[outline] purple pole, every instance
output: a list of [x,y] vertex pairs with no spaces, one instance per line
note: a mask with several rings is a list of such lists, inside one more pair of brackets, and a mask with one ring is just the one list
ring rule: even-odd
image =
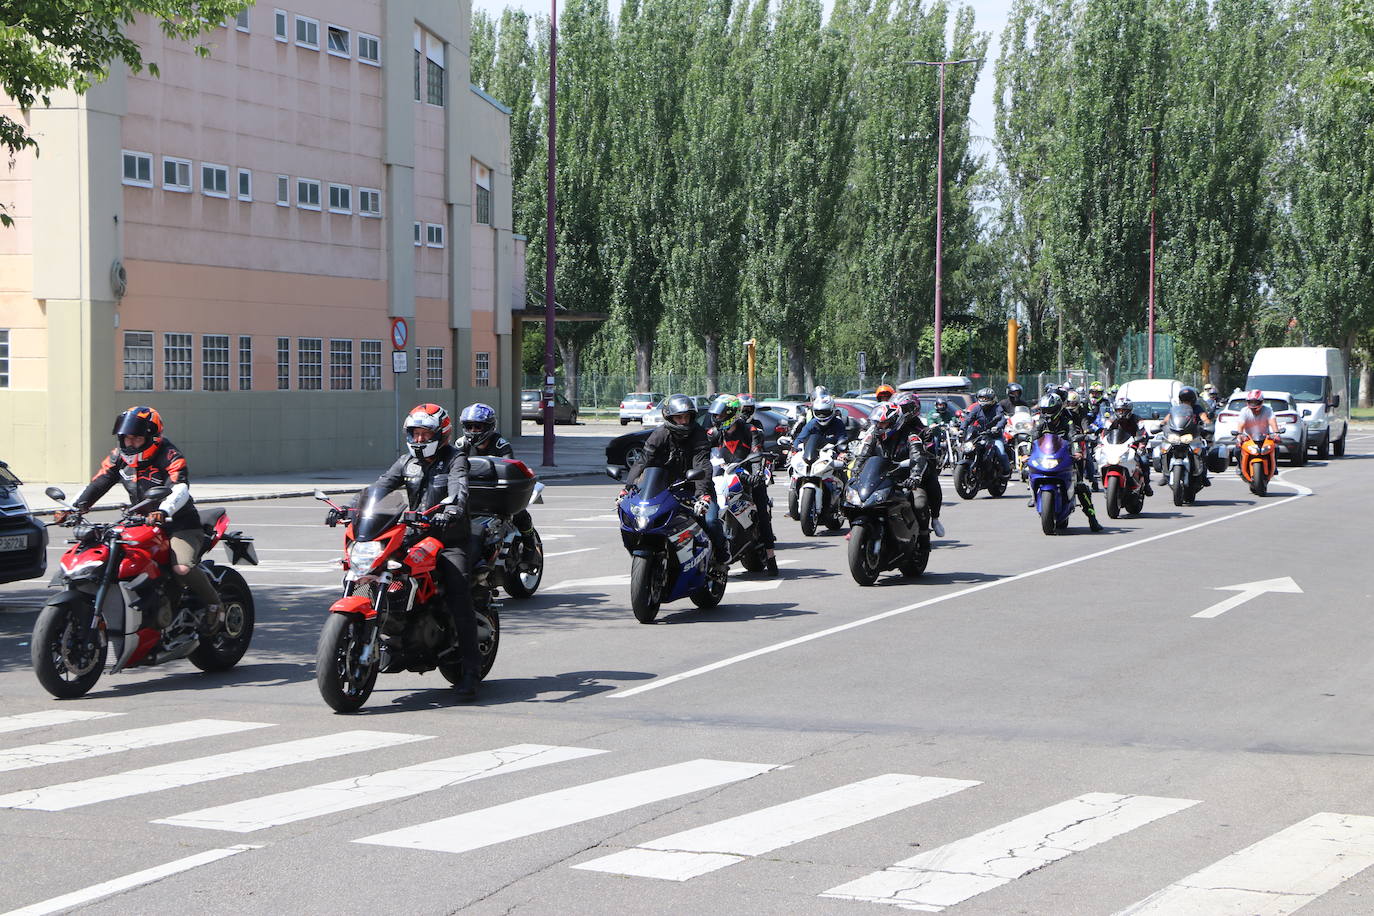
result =
[[1153,379],[1155,375],[1155,263],[1156,241],[1156,210],[1155,205],[1157,185],[1157,157],[1152,152],[1152,177],[1151,200],[1150,232],[1148,314],[1148,378]]
[[556,226],[555,222],[556,204],[555,176],[556,172],[556,0],[551,0],[550,41],[546,227],[545,341],[544,419],[543,428],[543,466],[555,466],[554,382],[555,360],[555,293],[554,286]]
[[942,374],[942,230],[944,106],[945,72],[946,62],[938,63],[939,70],[939,107],[937,157],[937,228],[935,244],[935,293],[933,374],[937,376]]

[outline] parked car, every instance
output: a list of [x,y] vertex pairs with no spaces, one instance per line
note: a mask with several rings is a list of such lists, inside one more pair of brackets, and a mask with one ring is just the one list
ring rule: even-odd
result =
[[[522,390],[521,397],[521,418],[532,422],[543,423],[544,406],[539,389],[533,390]],[[554,423],[577,424],[578,408],[560,393],[555,393],[554,406]]]
[[627,394],[619,404],[619,420],[621,425],[628,425],[632,420],[642,422],[646,411],[657,410],[666,395],[658,392],[636,392]]
[[[1280,429],[1280,453],[1296,466],[1305,465],[1309,439],[1307,426],[1302,422],[1300,409],[1290,392],[1264,390],[1263,394],[1266,404],[1273,410]],[[1238,427],[1240,412],[1247,406],[1247,393],[1239,390],[1231,395],[1224,409],[1219,412],[1216,423],[1214,441],[1219,442],[1234,437]]]
[[[653,430],[652,427],[624,434],[611,440],[606,447],[606,474],[618,480],[623,480],[632,464],[642,459],[644,444]],[[777,443],[778,436],[785,435],[789,425],[788,417],[775,410],[761,407],[756,409],[755,417],[763,424],[765,439],[765,450],[774,457],[775,467],[781,451]],[[709,428],[710,420],[705,410],[699,410],[696,422],[705,428]]]
[[46,570],[47,563],[48,529],[34,519],[20,489],[21,481],[10,470],[6,462],[0,461],[0,584],[42,576]]
[[[659,404],[652,409],[646,410],[642,416],[642,422],[645,427],[653,427],[661,425],[664,421]],[[704,396],[690,396],[699,414],[706,412],[714,399]]]
[[1288,391],[1293,397],[1308,433],[1308,447],[1315,448],[1318,460],[1325,460],[1332,454],[1343,457],[1348,430],[1349,406],[1346,402],[1348,379],[1342,351],[1329,347],[1273,347],[1259,349],[1253,357],[1245,387],[1247,391],[1252,389]]

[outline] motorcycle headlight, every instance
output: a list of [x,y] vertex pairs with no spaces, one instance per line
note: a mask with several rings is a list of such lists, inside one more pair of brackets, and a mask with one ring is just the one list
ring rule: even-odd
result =
[[1167,437],[1167,441],[1171,444],[1179,444],[1184,441],[1182,437],[1174,433],[1170,433]]
[[1193,442],[1195,437],[1191,434],[1185,434],[1180,437],[1180,441],[1185,444]]
[[637,519],[646,519],[652,516],[653,512],[653,506],[636,503],[630,505],[628,510],[631,515]]
[[1051,470],[1057,468],[1059,464],[1059,459],[1051,457],[1047,457],[1039,460],[1037,463],[1042,468]]
[[348,556],[351,567],[357,572],[364,573],[369,572],[384,552],[382,542],[372,542],[356,542],[350,547]]
[[845,494],[845,500],[848,505],[858,506],[862,504],[862,500],[857,491],[853,489],[846,489]]
[[976,443],[971,441],[962,444],[961,448],[962,452],[966,453],[970,453],[974,451],[976,447]]

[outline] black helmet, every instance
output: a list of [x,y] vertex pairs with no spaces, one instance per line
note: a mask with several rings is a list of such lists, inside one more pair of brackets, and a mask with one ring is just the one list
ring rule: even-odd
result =
[[1056,392],[1052,391],[1043,396],[1038,403],[1037,407],[1041,414],[1052,417],[1058,415],[1063,407],[1063,400]]
[[[660,410],[664,420],[664,425],[672,435],[679,437],[686,436],[690,431],[696,417],[697,411],[694,401],[685,395],[679,394],[673,394],[663,401]],[[681,414],[689,414],[689,419],[684,423],[675,422],[672,418]]]
[[[133,406],[120,413],[117,417],[111,433],[119,439],[119,449],[128,463],[135,464],[140,459],[150,457],[159,444],[163,429],[163,425],[159,412],[148,406]],[[145,441],[139,448],[126,448],[121,440],[125,436],[143,436]]]
[[993,405],[996,401],[995,393],[991,387],[984,387],[977,392],[976,396],[977,400],[981,405],[988,406]]
[[934,409],[938,411],[944,411],[948,409],[948,400],[942,396],[934,398]]
[[1023,388],[1020,384],[1012,382],[1006,387],[1006,395],[1008,399],[1013,400],[1023,397]]
[[1197,401],[1197,393],[1192,387],[1184,386],[1178,391],[1178,399],[1180,403],[1191,405],[1195,405]]

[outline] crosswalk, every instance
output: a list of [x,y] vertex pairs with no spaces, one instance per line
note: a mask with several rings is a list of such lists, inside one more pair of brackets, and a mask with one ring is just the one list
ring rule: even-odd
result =
[[[800,765],[700,758],[653,766],[637,765],[635,752],[525,743],[431,757],[419,763],[382,770],[369,756],[410,745],[412,754],[443,745],[434,736],[401,731],[321,728],[314,734],[262,741],[271,722],[195,719],[108,731],[97,730],[119,712],[62,709],[0,717],[0,735],[40,729],[92,732],[0,749],[0,809],[10,835],[23,835],[23,818],[87,808],[139,796],[138,812],[152,823],[186,830],[188,847],[201,835],[217,845],[214,831],[255,835],[250,843],[224,846],[55,897],[13,912],[50,912],[205,864],[272,846],[271,828],[368,808],[386,812],[388,803],[429,794],[461,812],[376,832],[365,829],[366,814],[349,821],[355,832],[343,841],[393,849],[401,857],[416,849],[455,856],[581,825],[667,801],[687,802],[698,824],[628,846],[605,839],[566,866],[581,873],[650,882],[689,882],[728,868],[738,870],[824,836],[843,845],[847,831],[878,823],[905,846],[926,805],[948,812],[985,786],[982,780],[902,773],[857,774],[839,784]],[[1010,810],[1000,823],[977,823],[965,834],[899,861],[873,861],[868,872],[838,885],[819,877],[806,894],[822,899],[930,912],[942,912],[1052,866],[1082,884],[1084,899],[1092,899],[1095,876],[1074,857],[1138,831],[1168,831],[1177,814],[1206,805],[1204,800],[1092,791],[1033,810]],[[1120,914],[1236,913],[1283,916],[1329,893],[1374,864],[1374,815],[1319,812],[1212,863],[1180,860],[1169,884],[1122,910]],[[253,775],[291,767],[301,774],[326,761],[357,767],[357,775],[264,794],[253,793]],[[482,789],[464,790],[470,784],[545,767],[557,788],[486,806]],[[178,759],[75,779],[61,776],[70,763],[156,749]],[[764,807],[748,807],[749,790],[724,794],[713,791],[771,778],[811,788]],[[219,782],[233,801],[190,810],[182,803],[159,803],[158,793]],[[244,746],[201,756],[184,750],[210,738]],[[599,758],[598,779],[578,776],[580,765]],[[857,843],[844,854],[847,863],[861,862],[868,849]],[[781,797],[762,783],[758,794]]]

